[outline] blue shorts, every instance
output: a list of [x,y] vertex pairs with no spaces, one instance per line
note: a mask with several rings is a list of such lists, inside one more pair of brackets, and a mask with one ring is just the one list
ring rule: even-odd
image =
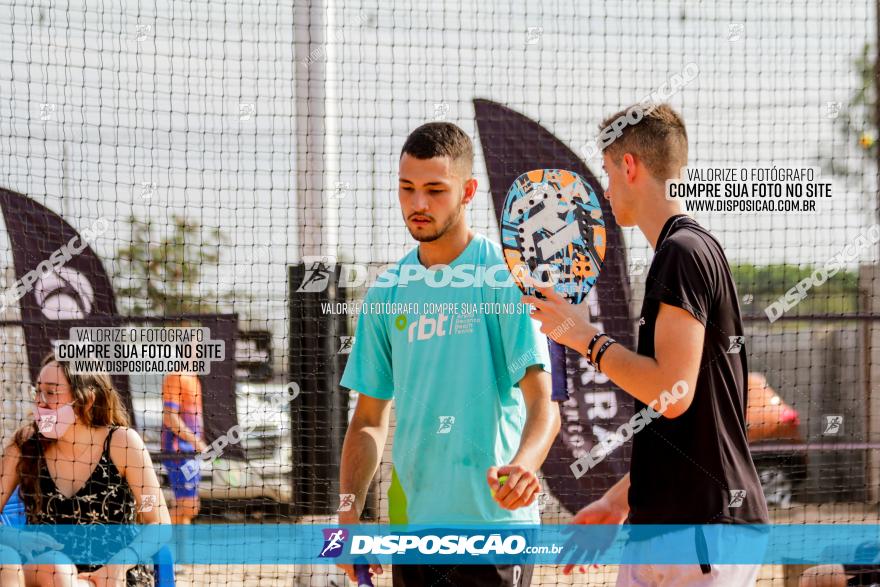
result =
[[198,497],[198,489],[201,478],[200,467],[200,461],[193,459],[187,460],[163,461],[163,466],[165,467],[170,487],[175,498],[189,498]]

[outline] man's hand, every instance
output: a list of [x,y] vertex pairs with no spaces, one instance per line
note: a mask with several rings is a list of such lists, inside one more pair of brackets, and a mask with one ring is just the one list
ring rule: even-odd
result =
[[[350,564],[337,564],[336,566],[341,569],[352,582],[357,583],[358,579],[354,569],[354,565]],[[351,516],[345,516],[340,512],[339,521],[339,525],[354,525],[358,523],[356,516],[353,520]],[[371,572],[375,575],[381,575],[385,572],[380,564],[370,564],[369,567]]]
[[[504,509],[513,510],[531,505],[536,498],[541,488],[540,483],[535,473],[520,465],[511,464],[500,467],[490,467],[487,472],[487,482],[493,493],[495,501]],[[507,476],[507,480],[502,484],[498,479],[502,476]]]
[[552,287],[538,289],[545,299],[540,299],[530,296],[523,296],[521,300],[523,304],[532,304],[536,309],[530,316],[541,323],[541,332],[560,344],[567,346],[584,355],[589,341],[597,331],[589,322],[589,304],[583,304],[576,305],[570,303],[558,294]]
[[[339,512],[338,517],[339,525],[344,526],[356,525],[360,523],[356,505],[352,505],[351,509],[347,511]],[[342,570],[352,582],[357,583],[358,580],[354,570],[354,565],[350,564],[337,564],[336,566]],[[380,564],[369,564],[370,570],[374,575],[381,575],[385,572]]]
[[[580,510],[572,519],[572,524],[586,524],[617,525],[621,524],[626,520],[628,513],[627,509],[606,496],[603,497],[589,504]],[[569,564],[564,567],[563,573],[568,576],[572,571],[576,566],[579,572],[584,573],[586,568],[582,565]],[[596,545],[589,545],[595,548]],[[609,536],[612,540],[614,536]],[[606,549],[608,545],[604,545]]]
[[[352,582],[357,583],[358,581],[357,577],[354,570],[354,565],[349,564],[345,565],[341,564],[336,565],[344,571],[347,576]],[[369,568],[373,575],[381,575],[385,572],[380,564],[370,564]]]
[[[361,393],[344,440],[340,473],[340,490],[343,495],[352,494],[357,496],[347,511],[340,511],[338,515],[339,525],[354,525],[359,523],[365,496],[368,491],[370,482],[377,471],[388,434],[391,408],[391,401],[378,399]],[[358,581],[353,566],[338,564],[351,581]],[[383,574],[382,566],[378,564],[370,564],[370,570],[377,575]]]
[[209,447],[204,441],[204,440],[200,438],[196,438],[195,441],[194,446],[197,452],[202,453],[206,452]]

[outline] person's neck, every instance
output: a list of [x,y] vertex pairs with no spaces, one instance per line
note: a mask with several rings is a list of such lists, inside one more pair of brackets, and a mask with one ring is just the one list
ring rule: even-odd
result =
[[418,258],[422,265],[426,267],[437,265],[447,265],[456,259],[468,245],[474,237],[474,232],[463,222],[460,226],[452,228],[439,238],[431,242],[420,242],[418,248]]
[[94,444],[95,438],[95,429],[84,424],[78,423],[74,423],[63,436],[56,441],[56,449],[60,455],[76,456],[76,453],[82,452],[85,446]]
[[646,202],[650,204],[647,208],[640,211],[636,220],[637,225],[649,243],[652,248],[656,250],[658,240],[665,224],[673,216],[683,214],[680,203],[666,199],[662,192],[659,196],[655,195],[644,200]]

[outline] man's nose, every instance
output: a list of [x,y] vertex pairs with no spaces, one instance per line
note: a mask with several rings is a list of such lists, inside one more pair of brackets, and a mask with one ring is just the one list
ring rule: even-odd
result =
[[413,212],[425,212],[428,208],[429,198],[427,194],[419,190],[416,190],[413,195],[411,202]]

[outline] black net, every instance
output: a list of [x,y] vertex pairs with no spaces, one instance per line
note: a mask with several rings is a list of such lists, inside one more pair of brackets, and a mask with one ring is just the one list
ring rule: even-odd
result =
[[[139,368],[111,375],[121,403],[114,412],[129,417],[155,469],[134,492],[137,520],[203,524],[332,524],[349,501],[338,484],[343,438],[357,398],[339,384],[353,346],[358,304],[381,271],[415,247],[396,199],[400,150],[409,132],[428,121],[453,121],[474,139],[477,194],[466,213],[470,227],[497,243],[502,202],[513,177],[534,167],[563,167],[579,171],[601,195],[608,181],[594,147],[602,119],[626,106],[660,94],[683,115],[690,143],[689,166],[708,168],[815,168],[815,183],[833,183],[833,197],[819,200],[815,211],[723,212],[687,209],[722,242],[737,286],[749,359],[749,442],[774,523],[877,524],[880,493],[880,388],[876,225],[877,221],[876,9],[868,3],[707,2],[687,0],[653,4],[445,2],[266,2],[52,3],[8,0],[0,18],[0,181],[2,280],[0,358],[0,426],[4,447],[36,433],[32,403],[53,409],[68,400],[50,394],[81,393],[40,368],[41,358],[74,327],[203,329],[226,350],[195,376]],[[615,483],[628,469],[629,443],[578,479],[570,465],[632,415],[631,398],[569,350],[562,428],[542,472],[541,520],[560,524]],[[638,229],[618,227],[606,208],[609,231],[606,267],[589,301],[593,318],[632,349],[652,251]],[[189,585],[343,585],[344,577],[333,565],[176,565],[176,582]],[[86,445],[54,446],[43,456],[61,494],[74,496],[101,455],[105,436],[89,437]],[[394,417],[391,433],[364,507],[364,519],[388,523]],[[618,567],[603,566],[571,579],[554,567],[537,567],[532,585],[614,584]],[[766,565],[758,584],[791,585],[803,568]],[[13,499],[4,514],[10,523],[23,515]],[[198,476],[181,465],[201,453]],[[158,563],[150,570],[168,580],[170,569]],[[104,414],[95,426],[116,422]]]

